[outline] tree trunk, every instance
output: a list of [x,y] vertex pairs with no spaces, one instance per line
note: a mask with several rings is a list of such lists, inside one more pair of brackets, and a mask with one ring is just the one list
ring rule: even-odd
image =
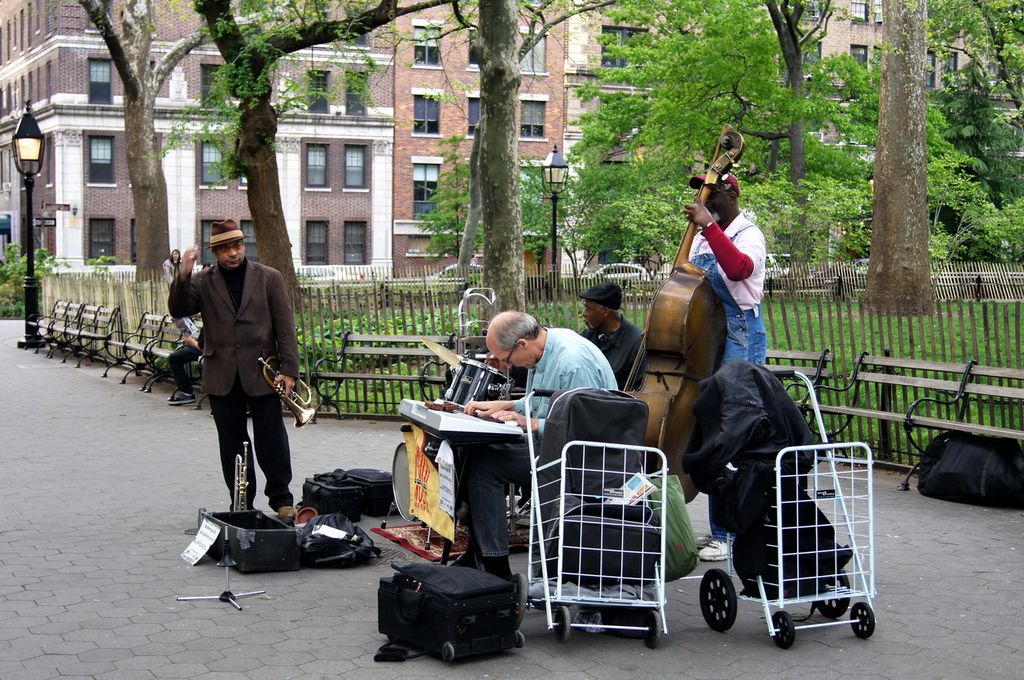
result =
[[154,101],[147,91],[143,96],[125,99],[125,128],[127,159],[135,217],[136,257],[136,281],[157,279],[162,273],[162,265],[169,251],[168,205],[166,181],[161,162],[161,152],[154,125]]
[[268,96],[255,102],[243,102],[243,112],[236,147],[236,159],[244,169],[248,183],[247,198],[259,252],[260,262],[280,271],[290,291],[295,292],[298,288],[281,197],[275,143],[278,125],[276,112],[270,102]]
[[926,1],[884,3],[883,30],[885,49],[882,62],[878,136],[874,180],[873,218],[870,262],[864,299],[865,308],[873,311],[897,315],[921,315],[932,313],[933,303],[928,246],[925,115]]
[[487,123],[481,137],[479,168],[484,239],[484,273],[486,285],[495,289],[502,310],[525,310],[525,276],[523,258],[523,240],[519,194],[518,127],[518,92],[521,81],[517,55],[518,28],[516,3],[512,0],[482,0],[479,9],[480,41],[484,54],[480,78],[481,108]]
[[476,235],[481,217],[481,210],[480,171],[479,164],[481,140],[483,134],[484,120],[481,116],[478,122],[476,134],[474,138],[469,159],[469,208],[458,258],[458,264],[463,276],[468,275],[468,268],[475,252]]

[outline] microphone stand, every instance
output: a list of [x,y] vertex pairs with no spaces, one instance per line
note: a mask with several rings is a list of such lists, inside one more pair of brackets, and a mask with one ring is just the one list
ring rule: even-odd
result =
[[244,608],[236,600],[266,593],[266,589],[239,593],[232,593],[230,582],[230,569],[238,564],[231,554],[228,532],[228,526],[225,522],[223,526],[223,556],[216,566],[224,568],[225,578],[225,590],[219,595],[183,596],[177,596],[176,601],[211,600],[217,600],[230,604],[240,611]]

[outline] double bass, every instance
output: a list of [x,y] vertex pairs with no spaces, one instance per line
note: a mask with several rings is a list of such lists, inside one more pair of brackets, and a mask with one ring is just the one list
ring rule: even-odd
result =
[[[694,429],[695,421],[691,409],[699,394],[699,381],[712,375],[719,366],[724,350],[727,328],[723,308],[704,270],[689,261],[689,252],[698,227],[690,221],[684,234],[669,277],[657,290],[649,308],[644,336],[647,364],[643,382],[632,395],[648,404],[649,418],[645,440],[647,445],[661,449],[668,460],[670,473],[679,475],[688,502],[696,496],[696,488],[682,467],[682,456]],[[705,180],[694,200],[702,204],[706,202],[712,186],[738,161],[744,150],[744,138],[726,124],[720,133],[712,162],[705,175]]]

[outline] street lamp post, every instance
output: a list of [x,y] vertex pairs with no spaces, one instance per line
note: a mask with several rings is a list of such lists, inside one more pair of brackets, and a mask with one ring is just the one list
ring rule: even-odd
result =
[[32,113],[30,102],[26,102],[25,110],[13,137],[15,164],[18,171],[22,176],[26,195],[26,213],[24,237],[27,262],[24,283],[25,329],[25,339],[18,342],[18,347],[27,349],[42,347],[44,343],[34,323],[38,315],[38,287],[35,275],[35,260],[33,210],[33,197],[34,179],[41,169],[45,146],[45,139]]
[[547,157],[543,166],[543,187],[551,194],[552,208],[551,241],[551,272],[558,272],[557,261],[558,254],[557,233],[557,213],[558,195],[564,189],[568,167],[564,158],[555,144],[552,151]]

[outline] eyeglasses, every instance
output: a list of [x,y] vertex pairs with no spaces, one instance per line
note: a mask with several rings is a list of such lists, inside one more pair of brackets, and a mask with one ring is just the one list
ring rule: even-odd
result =
[[505,364],[509,364],[510,362],[511,357],[518,348],[518,341],[509,352],[504,361]]

